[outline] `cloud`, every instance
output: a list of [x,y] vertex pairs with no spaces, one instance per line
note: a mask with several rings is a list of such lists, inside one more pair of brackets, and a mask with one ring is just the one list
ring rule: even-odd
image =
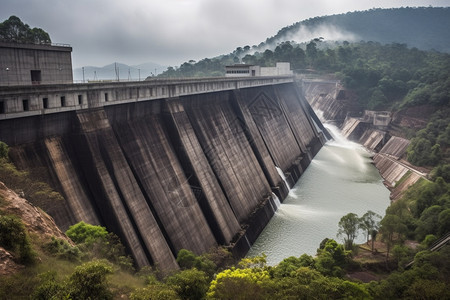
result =
[[342,29],[336,26],[329,24],[322,24],[313,28],[306,26],[300,26],[297,31],[292,33],[283,40],[290,41],[295,41],[299,43],[304,42],[308,42],[315,38],[322,37],[326,40],[333,41],[347,41],[351,42],[356,41],[361,39],[354,34],[348,31]]
[[[311,0],[307,1],[289,0],[168,0],[161,1],[135,0],[118,1],[103,0],[0,0],[0,20],[5,20],[11,15],[15,15],[32,27],[39,27],[48,32],[54,42],[69,43],[73,48],[72,56],[74,67],[91,65],[102,66],[116,61],[131,64],[146,62],[153,62],[169,65],[178,65],[191,59],[197,60],[231,52],[237,47],[257,45],[268,37],[275,35],[281,28],[308,18],[376,7],[389,7],[405,5],[416,5],[427,6],[431,4],[441,6],[450,5],[450,0],[409,0],[408,2],[387,0],[362,1],[358,0]],[[345,33],[333,28],[322,28],[320,32],[299,32],[299,36],[321,35],[326,39],[330,36],[338,36]]]

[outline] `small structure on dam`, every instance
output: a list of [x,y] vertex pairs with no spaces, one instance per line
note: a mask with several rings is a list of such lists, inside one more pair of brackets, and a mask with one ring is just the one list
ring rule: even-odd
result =
[[179,250],[188,249],[200,255],[219,244],[230,246],[236,256],[243,256],[274,214],[275,195],[282,201],[289,191],[276,168],[281,168],[289,183],[296,182],[324,142],[323,127],[290,76],[267,77],[166,80],[120,83],[48,85],[0,88],[0,140],[10,145],[10,156],[17,166],[26,169],[38,169],[50,184],[64,196],[64,203],[53,203],[45,208],[63,229],[80,221],[102,225],[119,235],[139,267],[152,264],[166,271],[178,268],[175,258]]
[[226,77],[244,77],[267,76],[292,76],[293,72],[290,68],[290,62],[277,62],[275,67],[261,67],[257,65],[243,64],[237,64],[226,66]]
[[48,44],[29,44],[6,42],[0,41],[0,86],[32,85],[47,84],[69,84],[73,83],[72,66],[71,55],[72,49],[70,45],[64,44],[46,45]]

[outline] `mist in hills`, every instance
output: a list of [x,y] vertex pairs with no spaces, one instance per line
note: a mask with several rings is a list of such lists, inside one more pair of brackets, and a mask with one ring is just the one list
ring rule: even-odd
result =
[[373,9],[365,11],[349,12],[345,14],[317,17],[302,21],[283,28],[274,36],[267,39],[265,45],[274,45],[286,41],[305,42],[322,36],[325,41],[341,41],[345,40],[349,42],[360,41],[368,41],[379,42],[383,44],[396,43],[403,43],[410,47],[415,47],[422,50],[434,50],[442,52],[450,52],[450,41],[448,31],[450,27],[450,8],[423,7],[419,8],[404,7],[392,9]]
[[155,76],[161,73],[167,69],[167,66],[165,66],[150,62],[132,66],[121,63],[112,63],[102,67],[92,66],[88,66],[81,68],[77,68],[73,70],[73,76],[74,82],[79,82],[77,83],[92,81],[110,80],[133,81],[143,80],[150,76]]

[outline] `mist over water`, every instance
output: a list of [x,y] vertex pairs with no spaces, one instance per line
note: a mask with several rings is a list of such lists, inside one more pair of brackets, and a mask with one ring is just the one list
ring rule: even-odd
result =
[[[248,256],[254,256],[265,253],[269,264],[273,265],[290,256],[298,257],[304,253],[311,255],[315,255],[321,241],[325,238],[332,238],[342,243],[341,239],[336,237],[340,218],[350,212],[356,213],[360,217],[369,210],[384,216],[385,210],[390,203],[389,192],[384,186],[378,171],[371,163],[370,153],[358,144],[348,141],[341,135],[335,126],[325,125],[335,139],[329,142],[320,150],[298,182],[291,190],[289,195],[281,205],[276,213],[249,251]],[[365,235],[361,232],[356,242],[361,243],[365,241]]]

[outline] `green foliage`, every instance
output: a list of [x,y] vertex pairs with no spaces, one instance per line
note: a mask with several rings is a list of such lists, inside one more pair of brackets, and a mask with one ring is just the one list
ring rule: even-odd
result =
[[196,256],[193,252],[185,249],[181,249],[177,256],[177,262],[181,268],[185,270],[195,268],[199,270],[204,272],[210,276],[216,271],[217,267],[209,258],[205,255]]
[[438,230],[438,219],[439,215],[443,209],[440,205],[432,205],[424,210],[421,214],[416,230],[415,231],[417,241],[422,241],[426,235],[431,234],[437,234]]
[[357,238],[360,221],[357,215],[353,213],[348,213],[347,215],[343,216],[340,220],[338,224],[338,236],[344,236],[345,249],[350,250],[353,248],[353,242],[356,237]]
[[17,254],[18,262],[25,264],[32,264],[35,260],[35,253],[33,250],[27,233],[25,227],[20,219],[14,216],[0,215],[0,246]]
[[439,177],[443,178],[446,182],[450,182],[450,164],[442,164],[440,165],[434,169],[433,170],[432,174],[431,174],[434,180]]
[[8,156],[9,150],[9,148],[7,144],[1,141],[0,142],[0,159],[7,160],[9,159],[9,154]]
[[18,17],[14,16],[10,16],[9,18],[0,24],[0,41],[23,43],[46,44],[51,44],[50,36],[45,31],[40,28],[30,28],[29,25],[23,23]]
[[210,280],[207,274],[194,268],[195,269],[184,270],[171,276],[166,279],[166,283],[176,291],[178,295],[181,299],[202,299],[204,298],[209,287]]
[[82,221],[74,225],[70,226],[66,232],[67,236],[73,240],[81,251],[86,255],[85,259],[106,259],[118,265],[124,270],[133,270],[133,263],[131,258],[126,255],[125,249],[120,240],[114,233],[108,233],[105,227],[88,224]]
[[[377,232],[379,228],[379,221],[382,217],[380,215],[374,212],[369,210],[359,219],[359,228],[363,230],[365,233],[367,239],[367,243],[369,242],[369,238],[372,237],[373,242],[374,241]],[[372,252],[374,251],[373,247],[373,243],[372,244]]]
[[107,276],[113,273],[113,269],[111,265],[104,261],[97,260],[85,263],[75,268],[74,272],[69,276],[63,280],[58,279],[56,272],[53,271],[44,273],[39,275],[40,283],[36,288],[31,298],[36,300],[39,299],[74,299],[113,299],[113,295],[108,284]]
[[402,243],[404,235],[407,230],[406,225],[403,223],[401,218],[397,215],[387,214],[380,223],[381,225],[380,229],[380,233],[382,233],[382,240],[386,243],[387,247],[387,258],[389,258],[390,250],[395,243]]
[[392,250],[392,258],[400,268],[402,267],[411,261],[413,257],[413,253],[412,249],[404,245],[395,245]]
[[130,298],[132,300],[177,300],[181,299],[175,291],[167,285],[159,283],[160,284],[152,284],[145,288],[138,289],[131,293]]
[[107,275],[111,274],[113,271],[112,267],[107,263],[103,261],[93,261],[84,264],[76,268],[73,274],[69,277],[67,286],[68,296],[69,299],[113,299],[112,294],[108,287],[106,279]]
[[46,183],[39,181],[41,177],[36,174],[31,174],[28,172],[17,170],[13,163],[6,159],[0,159],[0,180],[11,189],[17,191],[31,203],[41,208],[50,214],[53,208],[64,203],[64,198],[59,193],[55,191]]
[[66,235],[76,243],[79,244],[92,244],[99,239],[103,239],[107,237],[108,233],[105,227],[98,226],[85,223],[82,221],[72,226],[68,227],[70,228],[66,231]]
[[437,237],[436,236],[432,234],[428,234],[424,239],[421,244],[425,249],[430,247],[437,239]]
[[50,253],[60,258],[76,262],[80,261],[82,257],[82,254],[80,250],[77,246],[73,246],[70,244],[65,240],[52,237],[50,242],[46,245],[45,244],[45,249]]
[[232,268],[220,272],[211,283],[207,295],[208,299],[271,299],[271,282],[269,274],[267,270],[262,270],[259,268],[246,268],[242,269],[238,268]]
[[436,252],[423,251],[416,254],[414,260],[414,264],[411,269],[405,271],[392,273],[387,278],[377,282],[374,281],[370,283],[369,290],[375,299],[449,299],[450,293],[448,289],[443,287],[449,285],[450,271],[450,247],[447,246]]
[[433,177],[442,177],[449,182],[450,176],[447,165],[450,158],[450,118],[449,114],[450,110],[448,108],[437,111],[432,117],[425,128],[417,132],[407,149],[407,160],[418,166],[437,166],[441,164],[433,173]]
[[328,239],[322,249],[318,249],[317,254],[315,261],[314,267],[321,273],[325,275],[330,276],[340,277],[344,274],[344,270],[348,264],[351,251],[346,251],[343,246],[332,239]]
[[279,263],[276,268],[272,268],[270,271],[271,276],[275,278],[287,277],[297,270],[301,267],[309,267],[314,268],[315,262],[314,258],[311,255],[304,254],[298,258],[293,256],[286,258]]
[[50,272],[43,273],[38,276],[41,282],[34,291],[33,295],[31,295],[31,299],[36,300],[45,300],[52,299],[50,300],[64,299],[66,294],[65,288],[63,284],[57,280],[57,273],[54,271],[48,271]]

